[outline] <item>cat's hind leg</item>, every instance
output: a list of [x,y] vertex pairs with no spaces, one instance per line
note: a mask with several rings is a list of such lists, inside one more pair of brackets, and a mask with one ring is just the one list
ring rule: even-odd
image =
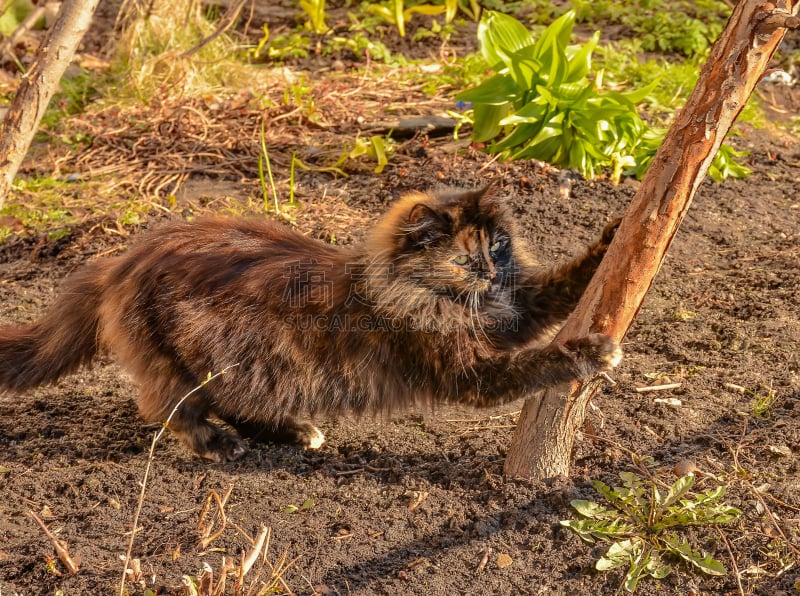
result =
[[199,389],[181,401],[193,388],[191,384],[178,382],[173,379],[160,383],[153,383],[152,378],[147,385],[142,387],[138,404],[140,413],[147,422],[165,422],[172,415],[168,427],[187,447],[203,458],[220,463],[237,460],[248,450],[246,443],[234,433],[210,421],[209,417],[212,412],[207,396],[203,389]]
[[224,420],[238,431],[240,435],[260,443],[266,443],[271,442],[296,444],[305,449],[319,449],[325,441],[325,436],[320,430],[308,421],[288,417],[276,422],[266,423],[237,418],[233,416],[223,416]]

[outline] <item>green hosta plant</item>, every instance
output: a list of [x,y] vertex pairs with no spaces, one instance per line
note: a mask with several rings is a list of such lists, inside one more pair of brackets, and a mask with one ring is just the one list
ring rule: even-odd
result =
[[749,151],[738,151],[729,145],[721,145],[708,170],[708,175],[716,182],[720,182],[725,179],[730,178],[745,178],[751,174],[752,170],[746,166],[736,161],[737,158],[743,158],[749,155]]
[[[748,151],[738,151],[728,144],[722,144],[708,169],[707,174],[713,181],[718,183],[728,178],[745,178],[751,174],[752,170],[743,164],[736,161],[749,155]],[[662,130],[654,129],[644,135],[635,152],[635,165],[624,173],[634,176],[639,179],[643,177],[666,133]]]
[[568,168],[574,168],[590,179],[600,168],[611,167],[613,178],[618,179],[624,168],[634,165],[634,151],[646,128],[635,107],[651,92],[652,85],[634,92],[624,93],[602,89],[602,72],[589,79],[592,54],[599,40],[599,31],[584,45],[569,45],[575,18],[574,10],[567,12],[551,24],[538,39],[512,16],[486,10],[477,30],[481,52],[496,74],[478,86],[459,94],[457,101],[472,103],[473,141],[487,143],[488,151],[500,154],[503,159],[537,159]]
[[612,543],[605,555],[597,561],[596,568],[601,571],[628,566],[623,587],[632,593],[641,579],[648,576],[659,579],[667,576],[671,571],[670,560],[682,560],[705,574],[724,575],[726,568],[709,554],[697,552],[679,532],[680,528],[723,524],[736,520],[741,514],[740,510],[719,502],[724,495],[723,486],[695,494],[689,494],[696,478],[690,475],[679,478],[663,495],[654,483],[645,483],[635,473],[625,472],[620,474],[622,486],[610,487],[597,479],[592,484],[611,506],[609,507],[588,500],[574,500],[570,502],[583,519],[565,520],[559,523],[575,531],[586,542],[604,541]]

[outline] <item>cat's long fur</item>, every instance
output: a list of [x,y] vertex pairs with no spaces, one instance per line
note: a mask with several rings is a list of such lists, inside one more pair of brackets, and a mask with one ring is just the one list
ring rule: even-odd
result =
[[237,435],[208,420],[216,415],[247,435],[297,440],[311,447],[321,443],[322,434],[297,416],[396,410],[414,403],[450,401],[485,407],[521,397],[548,385],[586,377],[617,364],[620,354],[617,344],[603,335],[593,335],[567,346],[537,346],[537,341],[570,313],[598,265],[613,234],[613,225],[580,257],[550,272],[536,269],[511,216],[491,191],[447,191],[431,194],[413,193],[397,201],[361,244],[343,249],[307,238],[283,225],[255,219],[215,218],[173,223],[157,228],[122,256],[93,261],[66,281],[61,296],[41,319],[28,325],[0,327],[0,389],[19,391],[55,380],[90,362],[100,349],[109,349],[140,385],[139,411],[147,421],[164,421],[180,399],[211,373],[238,364],[183,402],[169,427],[191,448],[203,457],[219,461],[236,459],[246,448]]

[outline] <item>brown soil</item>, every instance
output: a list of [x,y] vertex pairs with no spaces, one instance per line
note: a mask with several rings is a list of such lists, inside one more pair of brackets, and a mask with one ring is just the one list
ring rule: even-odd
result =
[[[617,484],[620,471],[635,471],[671,483],[676,462],[691,458],[701,471],[698,488],[727,487],[725,501],[743,510],[740,520],[720,529],[697,527],[687,534],[693,544],[719,558],[729,570],[723,577],[704,576],[679,565],[665,580],[642,580],[641,594],[795,593],[800,583],[800,417],[800,357],[798,353],[800,289],[800,195],[800,151],[795,141],[749,129],[736,145],[751,150],[751,178],[702,186],[625,344],[626,358],[614,376],[618,384],[596,396],[585,435],[578,441],[572,477],[543,483],[503,477],[502,469],[520,402],[496,411],[452,409],[401,414],[391,420],[320,420],[329,442],[317,453],[276,445],[258,445],[240,462],[218,466],[195,458],[167,434],[157,445],[132,552],[142,570],[126,587],[131,592],[183,593],[182,576],[200,577],[209,565],[218,580],[224,557],[239,559],[263,524],[271,530],[266,566],[259,561],[244,583],[258,587],[257,570],[292,562],[282,574],[285,590],[305,594],[611,594],[620,589],[622,572],[596,572],[594,563],[605,547],[584,543],[558,521],[575,517],[571,499],[602,500],[590,485],[593,478]],[[0,395],[0,594],[107,594],[117,592],[154,428],[145,427],[135,414],[136,389],[110,360],[23,396]],[[308,234],[342,243],[356,242],[387,203],[404,191],[440,184],[470,187],[496,180],[546,267],[580,251],[612,215],[624,212],[636,185],[573,180],[569,198],[561,197],[565,173],[531,163],[501,164],[448,138],[417,137],[399,142],[387,168],[377,176],[366,161],[347,178],[299,170],[297,184],[301,208],[293,212],[293,224]],[[116,234],[115,218],[87,214],[61,240],[48,240],[46,234],[19,234],[0,246],[0,322],[30,321],[51,302],[61,279],[82,263],[124,247],[130,239]],[[269,133],[286,140],[303,126],[306,136],[272,152],[284,189],[290,153],[317,134],[352,139],[359,128],[354,115],[381,116],[381,103],[349,96],[346,103],[319,104],[324,116],[338,125],[324,129],[287,117]],[[260,201],[252,162],[242,176],[190,177],[182,183],[174,211],[187,213],[229,206],[227,197],[236,192]],[[37,513],[80,562],[80,572],[70,576],[29,511]],[[439,106],[413,104],[408,89],[382,90],[388,102],[397,102],[400,114],[431,113]],[[223,531],[205,547],[198,546],[198,522],[208,526],[213,518]],[[216,505],[204,516],[203,503],[230,490],[221,523]],[[634,388],[668,382],[681,383],[678,389],[640,394]]]

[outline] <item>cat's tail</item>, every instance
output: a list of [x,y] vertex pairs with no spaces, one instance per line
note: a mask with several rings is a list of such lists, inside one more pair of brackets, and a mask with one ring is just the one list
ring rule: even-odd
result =
[[98,262],[85,268],[69,278],[65,284],[61,295],[42,318],[30,324],[18,326],[0,326],[0,390],[23,390],[56,380],[90,362],[98,352],[98,335],[102,286],[100,279],[103,275],[103,269]]

